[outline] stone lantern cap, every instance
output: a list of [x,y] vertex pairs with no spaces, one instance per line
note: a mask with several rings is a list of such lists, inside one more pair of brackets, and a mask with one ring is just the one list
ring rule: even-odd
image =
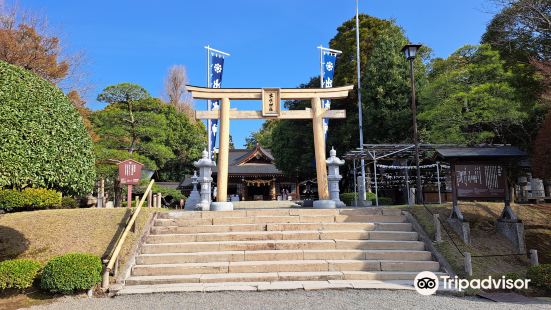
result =
[[208,153],[205,149],[202,153],[202,158],[194,163],[194,166],[199,168],[204,167],[212,167],[216,166],[215,162],[209,159],[208,157]]
[[329,153],[330,154],[330,158],[326,160],[326,163],[329,165],[337,165],[339,166],[344,164],[346,162],[343,160],[339,159],[336,155],[336,151],[333,146]]

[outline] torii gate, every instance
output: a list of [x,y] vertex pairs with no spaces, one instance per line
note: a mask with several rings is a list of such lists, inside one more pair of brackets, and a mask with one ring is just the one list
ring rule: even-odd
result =
[[[353,85],[340,87],[330,88],[311,88],[307,89],[283,88],[211,88],[192,86],[187,86],[187,90],[191,92],[193,99],[221,100],[219,110],[203,111],[196,111],[196,119],[219,119],[219,131],[220,143],[218,159],[217,192],[217,202],[227,202],[229,138],[229,119],[312,119],[315,152],[318,192],[319,200],[328,200],[329,196],[326,163],[325,138],[322,118],[341,119],[346,117],[346,110],[330,110],[321,106],[321,99],[331,99],[346,98]],[[251,100],[253,99],[262,100],[262,111],[242,111],[230,109],[230,100]],[[311,107],[304,110],[281,110],[281,100],[311,100]]]

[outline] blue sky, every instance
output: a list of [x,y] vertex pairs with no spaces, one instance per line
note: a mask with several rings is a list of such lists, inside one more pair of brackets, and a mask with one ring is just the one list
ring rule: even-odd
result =
[[[206,54],[203,46],[208,45],[232,53],[226,60],[222,87],[294,87],[319,73],[319,53],[316,47],[329,41],[336,33],[336,27],[355,15],[355,0],[234,0],[230,1],[122,0],[69,1],[19,0],[20,7],[46,15],[52,27],[61,33],[66,48],[84,52],[86,59],[85,71],[92,87],[85,97],[90,108],[99,109],[105,106],[94,99],[105,86],[123,82],[132,82],[142,85],[154,96],[162,96],[164,78],[170,65],[179,64],[186,66],[191,85],[206,85]],[[445,57],[464,44],[477,44],[491,16],[488,12],[490,7],[489,0],[414,0],[360,0],[360,12],[381,18],[394,19],[403,28],[411,42],[420,42],[431,47],[436,57]],[[259,128],[263,121],[232,121],[231,131],[236,147],[241,147],[249,133]],[[238,102],[232,106],[241,109],[261,108],[259,103]],[[205,101],[195,101],[196,109],[205,109]]]

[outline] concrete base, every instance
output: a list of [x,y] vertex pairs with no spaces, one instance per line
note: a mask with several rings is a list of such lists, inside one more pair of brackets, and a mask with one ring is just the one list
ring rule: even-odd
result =
[[471,241],[470,236],[470,227],[469,222],[465,221],[462,221],[456,218],[448,218],[448,222],[455,232],[458,234],[465,244],[470,245]]
[[233,203],[231,202],[211,202],[210,209],[210,211],[232,211],[233,209]]
[[332,200],[317,200],[313,202],[313,208],[316,209],[334,209],[337,207],[335,202]]
[[343,202],[339,200],[340,201],[335,201],[336,207],[339,208],[346,208],[346,204]]
[[518,253],[526,253],[526,248],[524,238],[524,227],[523,223],[519,220],[512,220],[499,218],[496,222],[496,227],[498,232],[499,232],[511,241],[514,247],[517,249]]

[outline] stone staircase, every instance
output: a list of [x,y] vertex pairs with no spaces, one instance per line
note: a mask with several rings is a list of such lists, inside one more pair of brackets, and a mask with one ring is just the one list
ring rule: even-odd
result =
[[162,291],[204,291],[214,287],[254,290],[290,288],[307,288],[306,284],[327,283],[329,287],[350,287],[359,280],[393,281],[398,280],[412,281],[419,271],[439,271],[439,265],[425,249],[417,234],[398,209],[372,208],[355,209],[265,209],[212,212],[176,212],[160,213],[144,243],[124,287],[118,294],[125,294]]

